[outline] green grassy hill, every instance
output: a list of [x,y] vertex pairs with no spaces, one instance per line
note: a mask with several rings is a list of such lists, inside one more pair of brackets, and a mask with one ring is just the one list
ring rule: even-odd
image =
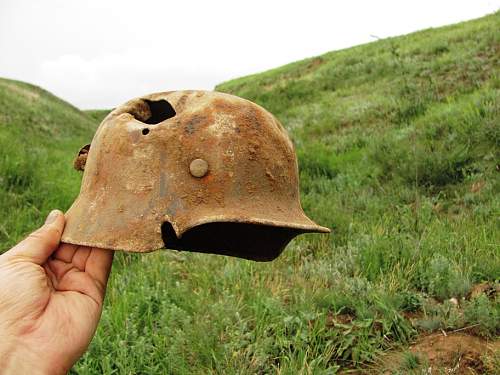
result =
[[72,169],[72,160],[82,145],[89,143],[96,128],[96,121],[76,108],[38,87],[14,80],[0,79],[0,207],[4,214],[0,220],[0,248],[8,247],[37,225],[53,207],[68,208],[79,190],[80,176]]
[[[500,76],[500,13],[473,21],[384,40],[293,63],[280,68],[221,84],[216,88],[257,102],[275,114],[289,131],[296,146],[300,164],[302,201],[306,212],[319,223],[333,228],[332,236],[310,235],[297,238],[277,261],[265,264],[211,255],[163,251],[145,255],[119,253],[115,260],[102,321],[88,354],[74,367],[74,373],[277,374],[327,374],[362,366],[372,373],[382,352],[397,346],[405,347],[418,336],[438,330],[452,331],[459,329],[484,339],[497,339],[500,332],[500,305],[496,294],[469,293],[479,283],[497,284],[500,273]],[[6,248],[39,224],[51,207],[67,208],[78,192],[79,174],[72,170],[71,161],[80,146],[88,142],[104,112],[81,112],[44,91],[23,83],[0,79],[0,206],[6,214],[0,220],[0,248]],[[430,365],[409,353],[391,370],[403,374]],[[485,353],[475,361],[492,374],[500,370],[499,359]]]

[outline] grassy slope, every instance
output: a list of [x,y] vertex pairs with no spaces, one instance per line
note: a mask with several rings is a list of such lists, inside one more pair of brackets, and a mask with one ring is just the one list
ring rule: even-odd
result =
[[[378,352],[395,344],[404,344],[419,332],[436,328],[453,329],[476,324],[474,332],[489,338],[498,335],[499,305],[484,297],[462,302],[459,310],[445,300],[465,295],[472,284],[500,276],[499,243],[499,177],[496,164],[499,159],[500,81],[493,68],[500,66],[499,14],[478,20],[382,41],[328,54],[223,84],[217,90],[238,94],[260,103],[277,115],[292,135],[300,158],[302,199],[305,210],[320,223],[334,228],[333,236],[310,235],[298,238],[276,262],[264,264],[215,256],[166,251],[145,255],[117,254],[101,325],[88,353],[73,369],[79,373],[173,373],[177,374],[236,373],[334,373],[337,368],[355,366],[374,358]],[[0,245],[5,248],[40,223],[42,215],[52,207],[67,208],[78,191],[79,175],[71,170],[71,159],[81,144],[87,143],[102,113],[82,113],[35,87],[0,79],[0,207],[9,214],[0,219]],[[404,317],[411,313],[420,317],[412,323]]]
[[[392,339],[402,341],[412,331],[399,321],[402,312],[425,311],[426,317],[414,325],[421,329],[447,328],[480,322],[480,332],[486,335],[499,334],[499,305],[486,300],[464,303],[465,312],[430,303],[427,296],[440,300],[465,296],[471,285],[480,281],[498,279],[500,272],[499,190],[500,126],[500,32],[500,13],[479,20],[381,41],[298,62],[273,70],[222,84],[217,89],[253,100],[274,112],[290,130],[299,155],[304,206],[318,221],[335,229],[329,244],[311,238],[308,257],[303,260],[310,271],[308,282],[320,284],[307,294],[312,311],[348,312],[362,321],[382,318],[383,331]],[[349,360],[374,354],[368,347],[386,345],[377,335],[376,324],[371,324],[367,336],[354,345]]]
[[82,144],[89,143],[96,127],[95,120],[70,105],[38,87],[22,82],[4,79],[0,80],[0,206],[4,214],[0,220],[0,249],[15,243],[24,234],[41,221],[50,209],[56,207],[67,209],[79,190],[80,176],[72,169],[72,161]]

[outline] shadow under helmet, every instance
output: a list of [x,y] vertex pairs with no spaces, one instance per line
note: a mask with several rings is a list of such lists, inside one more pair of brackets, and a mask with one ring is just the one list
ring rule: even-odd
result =
[[91,143],[81,149],[75,161],[75,168],[84,170],[80,194],[66,214],[66,225],[62,238],[63,242],[94,247],[135,252],[148,252],[163,248],[221,254],[262,261],[275,259],[296,235],[308,232],[329,233],[329,229],[317,225],[305,215],[301,207],[299,197],[297,161],[293,146],[283,126],[265,109],[247,100],[223,93],[200,91],[178,91],[153,94],[132,100],[115,109],[102,121]]

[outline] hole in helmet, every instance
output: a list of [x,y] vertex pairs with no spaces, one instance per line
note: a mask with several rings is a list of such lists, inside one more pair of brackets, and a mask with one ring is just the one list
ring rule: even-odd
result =
[[144,98],[144,102],[150,107],[151,116],[143,122],[147,124],[154,125],[160,123],[165,120],[174,117],[176,114],[175,110],[169,102],[165,100],[152,101]]
[[178,250],[201,252],[232,256],[259,261],[269,261],[275,259],[283,250],[286,246],[294,237],[302,232],[296,229],[287,228],[245,223],[225,222],[218,222],[203,224],[190,229],[183,234],[181,238],[177,238],[176,234],[172,226],[168,221],[162,224],[162,237],[166,248]]
[[145,128],[143,129],[142,130],[142,134],[145,135],[149,134],[150,130],[146,128]]

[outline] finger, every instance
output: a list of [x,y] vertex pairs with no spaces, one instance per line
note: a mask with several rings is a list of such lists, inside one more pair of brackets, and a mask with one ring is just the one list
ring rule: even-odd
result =
[[67,243],[61,243],[57,250],[52,254],[52,258],[57,259],[63,261],[69,264],[72,260],[76,250],[79,246],[80,245],[76,245]]
[[86,267],[88,259],[92,251],[92,248],[84,246],[81,246],[76,250],[71,262],[74,266],[78,268],[79,270],[84,271]]
[[66,276],[66,275],[69,271],[74,270],[80,271],[71,263],[66,263],[60,260],[54,259],[50,259],[43,265],[48,265],[49,269],[50,269],[56,278],[58,280],[59,280]]
[[97,284],[99,288],[102,292],[102,297],[103,299],[108,279],[111,269],[114,253],[114,251],[97,248],[92,248],[91,252],[87,260],[85,268],[85,272],[88,273]]
[[53,210],[48,216],[44,225],[18,244],[6,253],[7,256],[17,256],[25,258],[32,262],[40,265],[44,263],[48,258],[58,247],[65,223],[65,219],[63,213],[58,210]]

